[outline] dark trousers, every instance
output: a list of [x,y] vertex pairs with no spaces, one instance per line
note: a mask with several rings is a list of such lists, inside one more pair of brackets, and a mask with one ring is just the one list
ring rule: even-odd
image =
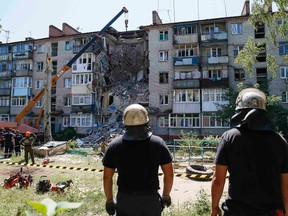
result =
[[26,164],[28,164],[28,159],[29,161],[28,154],[29,154],[33,164],[34,164],[34,154],[33,150],[31,146],[25,146],[24,150],[25,156],[24,154]]
[[4,157],[5,158],[10,158],[12,155],[13,148],[13,144],[12,143],[10,144],[5,144]]
[[135,194],[131,193],[126,193],[118,192],[117,196],[116,197],[116,216],[161,216],[162,209],[161,198],[159,194],[157,193],[150,193],[152,194],[147,193],[135,192]]
[[250,215],[249,213],[249,215],[245,214],[239,214],[231,213],[233,214],[228,213],[224,213],[223,216],[275,216],[275,212],[267,212],[269,213],[257,214]]
[[15,145],[14,149],[15,151],[16,156],[20,156],[21,155],[21,151],[20,144],[19,145]]

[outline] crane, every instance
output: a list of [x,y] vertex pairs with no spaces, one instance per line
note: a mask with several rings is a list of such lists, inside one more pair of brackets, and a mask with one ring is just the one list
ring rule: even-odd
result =
[[[128,13],[128,10],[124,7],[123,7],[120,12],[97,33],[81,50],[65,65],[62,68],[56,75],[52,77],[51,82],[51,86],[55,86],[60,77],[67,71],[71,68],[73,63],[91,46],[96,40],[100,36],[102,36],[109,27],[124,13]],[[15,120],[19,125],[22,119],[36,103],[38,101],[42,98],[45,93],[45,87],[38,92],[27,105],[23,108],[21,112],[20,111],[16,117],[15,116]]]

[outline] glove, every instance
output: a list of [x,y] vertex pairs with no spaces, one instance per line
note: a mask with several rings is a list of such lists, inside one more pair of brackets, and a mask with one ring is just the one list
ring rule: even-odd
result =
[[163,195],[162,198],[162,206],[165,207],[169,207],[171,204],[171,197],[168,195]]
[[116,202],[115,204],[114,199],[111,200],[107,201],[106,202],[105,207],[106,211],[109,215],[113,215],[115,214],[116,206]]

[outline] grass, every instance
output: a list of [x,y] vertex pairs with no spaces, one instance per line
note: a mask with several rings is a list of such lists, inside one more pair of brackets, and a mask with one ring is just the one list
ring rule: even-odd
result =
[[[78,215],[83,216],[103,216],[108,214],[105,211],[105,198],[102,185],[102,172],[79,171],[62,169],[37,167],[28,167],[23,167],[23,171],[28,172],[33,176],[33,184],[27,188],[20,189],[15,187],[8,189],[0,187],[1,200],[0,205],[0,216],[15,215],[19,216],[26,215],[24,211],[28,210],[36,215],[39,215],[34,209],[27,204],[27,200],[30,200],[39,202],[46,198],[50,198],[56,202],[64,201],[71,202],[84,202],[79,208],[69,210],[57,215],[66,216]],[[97,155],[95,151],[89,150],[87,156],[72,154],[67,154],[59,155],[56,157],[50,157],[50,163],[47,165],[58,166],[62,166],[88,168],[102,170],[103,168],[101,158]],[[200,205],[193,204],[188,202],[178,206],[173,205],[169,208],[165,208],[162,215],[167,216],[197,215],[194,210],[202,209],[203,203],[207,203],[208,199],[205,195],[200,193],[200,198],[196,201],[202,203]],[[46,176],[51,181],[52,185],[60,181],[66,181],[71,179],[73,181],[73,185],[63,193],[59,194],[52,191],[42,194],[38,194],[36,191],[36,184],[38,183],[41,176]],[[20,170],[20,166],[4,164],[0,162],[0,183],[11,174]],[[22,157],[12,157],[10,162],[15,163],[23,163],[23,154]],[[43,161],[43,158],[36,157],[36,163],[40,165]],[[202,211],[201,216],[206,216]],[[206,215],[209,215],[209,210]]]

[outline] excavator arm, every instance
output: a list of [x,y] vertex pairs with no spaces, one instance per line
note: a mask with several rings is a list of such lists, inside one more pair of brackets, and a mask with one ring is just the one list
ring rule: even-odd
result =
[[[96,40],[100,36],[102,36],[109,27],[124,13],[128,13],[128,10],[124,6],[121,11],[108,23],[83,47],[67,64],[63,66],[61,70],[54,76],[52,77],[51,84],[53,86],[55,86],[59,78],[67,71],[71,68],[73,63],[91,46]],[[36,103],[38,101],[42,98],[45,93],[45,87],[38,92],[36,96],[32,98],[32,99],[22,110],[15,118],[15,121],[19,124],[23,118]]]

